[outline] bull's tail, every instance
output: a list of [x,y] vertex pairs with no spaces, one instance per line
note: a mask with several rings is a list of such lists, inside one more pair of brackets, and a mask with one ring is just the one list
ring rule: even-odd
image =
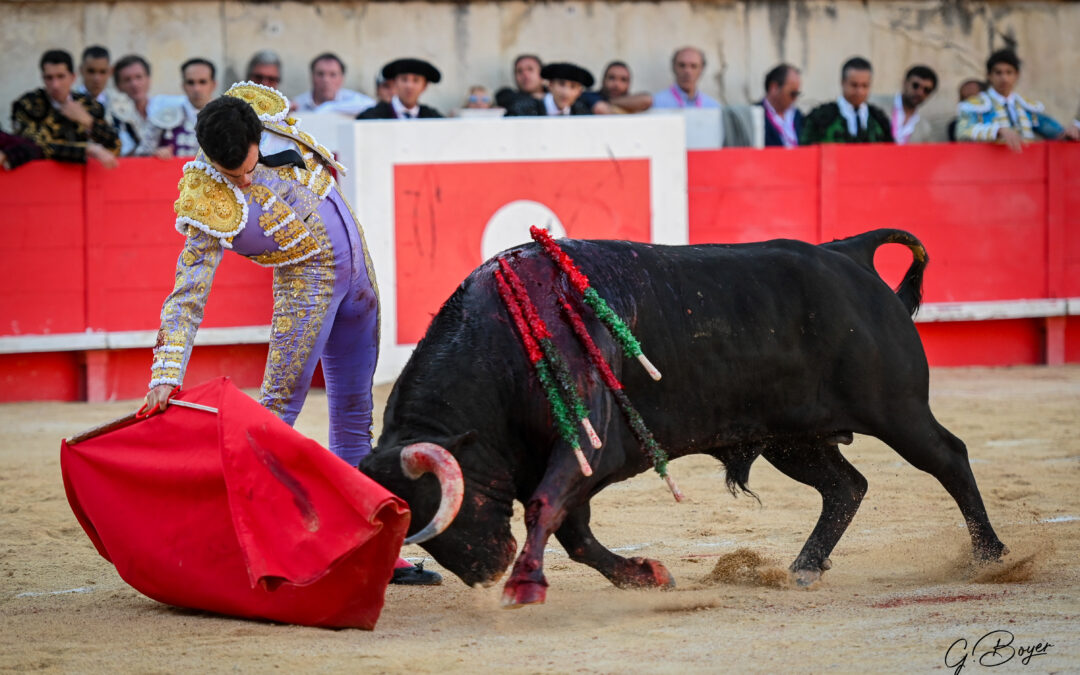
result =
[[843,254],[877,274],[873,264],[875,251],[884,244],[896,243],[907,246],[912,252],[913,260],[895,291],[897,295],[907,308],[910,315],[915,314],[921,302],[923,277],[928,260],[926,249],[915,236],[905,231],[896,229],[878,229],[851,237],[822,244],[823,247]]

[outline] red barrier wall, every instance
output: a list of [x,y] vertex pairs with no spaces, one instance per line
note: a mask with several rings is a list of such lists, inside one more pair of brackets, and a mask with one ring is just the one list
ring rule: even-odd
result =
[[[827,146],[789,150],[732,149],[688,152],[689,234],[691,243],[749,241],[782,237],[818,242],[877,227],[901,227],[919,236],[930,253],[925,300],[932,303],[1080,297],[1080,144],[1035,144],[1018,156],[1000,147],[979,145],[875,146]],[[174,265],[184,239],[173,229],[172,205],[183,161],[123,160],[118,170],[39,162],[0,175],[0,244],[9,252],[6,283],[0,286],[0,337],[156,330],[161,303],[171,288]],[[0,353],[0,401],[39,399],[78,400],[135,397],[144,392],[150,364],[149,349],[102,350],[41,353]],[[1080,316],[918,324],[932,365],[998,365],[1080,360]],[[226,254],[207,305],[204,328],[268,325],[272,309],[271,271]],[[244,387],[258,387],[267,348],[259,344],[198,347],[188,370],[192,381],[227,373]],[[895,283],[911,258],[902,247],[886,247],[877,261],[886,279]]]
[[[0,175],[0,246],[9,251],[8,284],[0,285],[0,336],[72,334],[101,331],[157,330],[161,304],[172,287],[175,262],[185,240],[175,229],[172,207],[184,160],[128,159],[112,172],[95,163],[84,166],[39,161]],[[135,397],[145,391],[151,358],[149,348],[42,354],[0,354],[0,401],[36,399],[90,400]],[[216,276],[202,326],[209,327],[268,325],[272,311],[271,271],[227,254]],[[191,362],[193,381],[229,373],[241,387],[259,386],[267,348],[263,344],[197,348]]]
[[[1072,143],[1035,144],[1018,155],[998,146],[968,144],[897,147],[865,146],[822,146],[794,149],[731,149],[688,153],[690,243],[749,241],[783,236],[819,243],[877,227],[904,228],[919,237],[929,251],[930,263],[925,277],[924,302],[965,302],[1080,297],[1080,147]],[[1077,317],[918,324],[932,365],[1004,365],[1080,359]],[[896,283],[909,263],[910,255],[900,246],[880,250],[877,263],[887,281]],[[1061,353],[1048,355],[1057,346]]]

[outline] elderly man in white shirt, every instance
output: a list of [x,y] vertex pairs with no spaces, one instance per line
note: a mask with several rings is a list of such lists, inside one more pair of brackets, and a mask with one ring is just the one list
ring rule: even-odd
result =
[[672,67],[676,82],[670,87],[652,95],[652,108],[720,108],[719,102],[698,89],[698,84],[706,64],[704,53],[699,48],[687,46],[676,51],[672,59]]
[[292,99],[292,109],[299,112],[334,113],[354,117],[363,111],[375,105],[376,101],[363,93],[344,88],[345,64],[337,55],[327,52],[315,57],[310,66],[312,89]]

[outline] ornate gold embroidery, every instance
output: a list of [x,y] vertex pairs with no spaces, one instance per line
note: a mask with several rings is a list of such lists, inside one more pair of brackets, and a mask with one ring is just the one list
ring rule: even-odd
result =
[[247,205],[242,193],[211,167],[200,161],[191,161],[184,165],[184,176],[178,186],[180,194],[173,207],[177,216],[176,229],[183,234],[191,226],[220,239],[229,240],[245,227],[247,216]]
[[312,238],[309,237],[301,240],[295,245],[288,249],[269,252],[251,257],[253,261],[263,266],[270,267],[293,266],[292,264],[305,260],[319,253],[320,249]]
[[287,97],[276,89],[250,82],[243,82],[232,85],[224,94],[246,101],[253,109],[264,123],[276,123],[284,120],[289,108],[289,103]]
[[249,190],[250,197],[264,210],[257,220],[265,235],[273,237],[278,250],[250,257],[256,263],[266,266],[277,266],[294,263],[304,260],[319,252],[320,247],[304,222],[297,218],[296,213],[266,186],[256,184]]
[[303,265],[289,265],[276,267],[274,277],[274,318],[267,367],[263,379],[261,403],[281,417],[284,412],[322,329],[332,297],[336,273],[331,243],[317,212],[307,221],[312,235],[295,248],[306,246],[309,241],[312,248],[311,260]]
[[222,241],[195,228],[186,228],[187,237],[184,248],[178,259],[173,290],[164,302],[161,315],[162,319],[155,346],[150,385],[167,384],[177,385],[181,383],[196,331],[202,319],[203,311],[215,270],[223,255]]

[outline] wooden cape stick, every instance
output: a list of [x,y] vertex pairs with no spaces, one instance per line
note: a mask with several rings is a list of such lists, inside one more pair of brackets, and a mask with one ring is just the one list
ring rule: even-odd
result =
[[[69,446],[88,440],[125,427],[148,418],[155,413],[144,413],[141,407],[138,411],[134,412],[84,431],[74,436],[66,441]],[[219,409],[199,404],[171,399],[168,400],[168,405],[184,407],[217,414]]]

